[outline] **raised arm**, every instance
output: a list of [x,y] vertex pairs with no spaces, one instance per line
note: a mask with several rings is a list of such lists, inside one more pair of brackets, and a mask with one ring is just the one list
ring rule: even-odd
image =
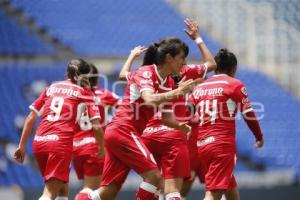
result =
[[38,117],[38,115],[35,111],[31,111],[27,117],[25,121],[21,137],[18,147],[15,152],[14,154],[14,158],[17,162],[22,163],[23,163],[25,157],[26,149],[26,145],[29,137],[32,131],[32,130],[34,123]]
[[217,67],[216,63],[213,56],[201,37],[199,30],[198,25],[195,21],[189,18],[188,18],[184,21],[187,27],[188,28],[184,30],[189,37],[196,42],[202,56],[204,63],[207,67],[207,72],[214,71]]
[[130,73],[131,68],[134,61],[137,58],[148,49],[142,46],[138,46],[131,50],[131,52],[128,57],[119,74],[119,80],[127,81],[127,77],[128,73]]

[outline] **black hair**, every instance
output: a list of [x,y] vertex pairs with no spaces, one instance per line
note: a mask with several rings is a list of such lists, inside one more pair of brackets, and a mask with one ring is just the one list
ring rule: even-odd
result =
[[97,86],[98,82],[98,76],[99,72],[97,68],[94,64],[90,64],[91,68],[91,74],[92,74],[90,78],[89,77],[89,81],[92,87]]
[[189,52],[189,48],[183,41],[178,38],[172,37],[168,38],[166,38],[152,44],[148,47],[143,60],[143,65],[148,65],[155,64],[159,65],[164,63],[167,54],[170,54],[173,58],[177,55],[182,51],[184,52],[185,56],[186,57],[187,57]]
[[226,49],[220,49],[215,57],[215,60],[217,64],[217,69],[214,71],[217,73],[222,73],[229,74],[233,71],[231,70],[235,70],[237,66],[237,59],[235,55],[231,52]]
[[76,83],[81,86],[88,86],[89,84],[87,80],[81,75],[89,74],[91,71],[91,66],[85,60],[81,59],[73,59],[68,63],[67,70],[67,76],[72,82]]

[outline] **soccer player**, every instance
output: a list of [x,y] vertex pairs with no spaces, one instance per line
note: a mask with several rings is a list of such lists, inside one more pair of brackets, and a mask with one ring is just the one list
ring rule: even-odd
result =
[[[98,144],[97,141],[98,141],[103,141],[103,135],[95,135],[92,129],[92,125],[90,121],[89,113],[85,109],[85,111],[79,119],[80,131],[75,134],[73,140],[73,162],[74,166],[78,179],[83,180],[83,189],[81,192],[97,189],[99,187],[104,163],[104,153],[103,144]],[[92,75],[90,79],[90,83],[93,88],[94,93],[96,98],[96,104],[99,109],[101,120],[100,118],[100,123],[103,128],[103,130],[106,123],[107,116],[107,108],[115,105],[119,101],[119,97],[117,95],[106,89],[98,87],[98,77],[99,73],[97,68],[93,65],[91,65],[92,69]],[[80,198],[80,191],[76,198],[74,199]],[[85,106],[83,103],[81,106]],[[96,137],[100,138],[97,140]]]
[[[179,128],[175,129],[169,127],[175,127],[170,120],[169,116],[167,121],[158,114],[147,124],[147,128],[143,131],[142,139],[145,144],[153,155],[158,164],[161,169],[164,181],[164,193],[166,197],[166,200],[180,200],[181,198],[180,191],[185,177],[189,177],[191,173],[189,163],[190,163],[189,154],[189,150],[187,144],[187,135]],[[200,36],[200,35],[197,23],[191,19],[186,19],[185,21],[187,28],[185,31],[190,38],[195,41],[200,51],[204,61],[204,64],[200,65],[184,65],[180,72],[180,77],[171,78],[172,85],[176,88],[178,83],[177,83],[181,78],[190,79],[205,78],[206,73],[216,69],[216,64],[212,55]],[[186,95],[179,96],[181,97],[176,98],[171,101],[172,106],[169,111],[169,115],[173,115],[176,120],[182,123],[186,123],[187,119],[186,115]],[[155,56],[153,56],[153,62],[155,62]],[[152,62],[149,58],[148,62]]]
[[243,83],[239,80],[234,78],[237,70],[237,60],[234,54],[226,49],[220,49],[215,58],[217,65],[216,74],[197,86],[193,91],[191,98],[191,102],[196,106],[196,110],[199,117],[198,138],[197,144],[198,150],[198,156],[200,164],[200,175],[201,181],[205,182],[206,189],[205,200],[220,200],[224,193],[228,200],[239,200],[239,195],[236,181],[233,173],[236,160],[235,125],[235,118],[237,111],[241,112],[243,118],[254,135],[256,140],[255,147],[258,148],[262,147],[264,143],[263,135],[261,131],[260,126],[248,97],[246,89]]
[[20,141],[19,146],[15,152],[15,157],[16,161],[22,163],[24,160],[26,144],[34,123],[41,113],[42,118],[36,132],[33,143],[33,148],[34,156],[38,163],[39,168],[45,182],[45,185],[43,193],[39,200],[54,200],[59,195],[58,199],[63,200],[67,199],[67,194],[61,194],[61,193],[68,181],[70,168],[70,163],[72,158],[73,140],[73,135],[79,128],[77,122],[82,113],[78,108],[79,103],[85,103],[93,126],[93,130],[98,134],[102,134],[102,130],[99,121],[100,116],[98,108],[95,104],[94,99],[94,95],[89,89],[89,81],[83,75],[90,73],[91,69],[88,63],[81,59],[74,59],[69,62],[67,69],[67,73],[68,79],[64,81],[55,82],[45,89],[39,97],[34,101],[30,107],[31,111],[26,119]]
[[[190,92],[196,81],[189,80],[184,82],[176,89],[170,91],[166,91],[165,81],[168,76],[172,74],[178,74],[185,63],[185,59],[188,54],[188,47],[179,38],[167,38],[155,44],[155,48],[151,50],[156,51],[157,59],[157,64],[139,67],[136,71],[131,73],[131,76],[126,88],[124,97],[118,108],[117,112],[112,121],[107,127],[105,133],[105,139],[106,155],[101,187],[99,190],[89,194],[87,199],[95,199],[108,200],[114,199],[117,193],[120,189],[128,174],[130,169],[134,169],[143,179],[137,194],[136,199],[145,200],[155,200],[159,198],[156,194],[160,179],[160,173],[153,157],[141,140],[140,135],[144,129],[148,121],[157,111],[160,104],[176,97],[184,93]],[[188,128],[184,123],[183,127]]]

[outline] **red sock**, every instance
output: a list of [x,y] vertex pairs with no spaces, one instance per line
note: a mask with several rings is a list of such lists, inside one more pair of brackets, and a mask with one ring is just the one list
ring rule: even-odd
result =
[[158,195],[156,193],[156,187],[148,183],[144,182],[140,185],[140,187],[138,191],[137,190],[136,200],[158,200]]

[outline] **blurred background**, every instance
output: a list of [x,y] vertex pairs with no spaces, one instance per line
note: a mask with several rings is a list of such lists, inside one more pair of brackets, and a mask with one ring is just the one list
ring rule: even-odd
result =
[[[152,42],[167,36],[176,36],[184,40],[190,47],[189,63],[201,63],[201,58],[195,44],[185,36],[183,19],[188,16],[197,20],[204,40],[212,52],[216,53],[219,48],[226,47],[237,55],[239,62],[238,78],[246,84],[252,101],[261,119],[261,124],[265,137],[265,147],[258,150],[253,147],[254,138],[242,120],[238,120],[237,128],[238,162],[235,173],[243,200],[277,200],[281,199],[300,200],[300,38],[300,0],[295,0],[125,0],[0,0],[0,89],[1,93],[0,104],[0,199],[21,200],[39,199],[43,186],[43,182],[33,158],[31,145],[32,137],[27,147],[27,159],[22,166],[13,161],[13,154],[20,137],[25,117],[29,112],[28,106],[51,81],[64,79],[66,64],[70,58],[80,57],[96,64],[102,74],[100,86],[110,89],[122,96],[123,86],[113,84],[117,77],[120,69],[131,49],[138,45],[148,46]],[[133,199],[137,187],[141,180],[132,172],[118,197],[119,200]],[[197,179],[188,200],[203,199],[204,189]],[[70,178],[71,200],[81,186],[72,169]],[[139,67],[140,59],[134,65]]]

